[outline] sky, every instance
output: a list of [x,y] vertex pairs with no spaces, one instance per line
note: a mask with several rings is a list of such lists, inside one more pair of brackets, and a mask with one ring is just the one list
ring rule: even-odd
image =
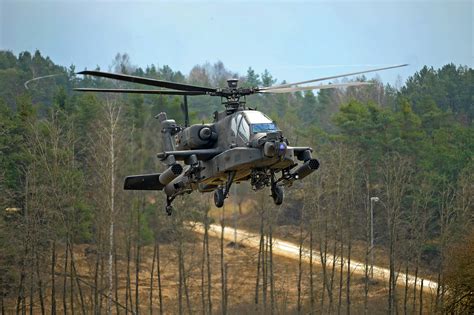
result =
[[266,69],[280,81],[292,82],[398,64],[409,63],[408,67],[377,73],[383,81],[397,85],[425,65],[437,68],[447,63],[472,66],[474,58],[473,27],[473,1],[250,1],[175,1],[171,2],[153,1],[102,1],[84,0],[80,1],[0,0],[0,49],[15,52],[39,50],[58,64],[67,66],[74,64],[78,70],[100,66],[102,70],[107,70],[117,52],[130,54],[132,64],[143,68],[149,65],[166,65],[187,75],[194,65],[221,60],[229,70],[245,75],[249,65],[260,74]]

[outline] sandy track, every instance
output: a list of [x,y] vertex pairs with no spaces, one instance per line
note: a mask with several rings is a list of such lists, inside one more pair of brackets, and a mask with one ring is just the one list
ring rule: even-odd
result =
[[[230,227],[225,227],[224,232],[224,239],[228,241],[234,241],[235,233],[237,237],[237,242],[246,246],[255,248],[259,248],[260,237],[258,234],[239,229],[236,230]],[[408,277],[408,284],[412,286],[416,285],[419,290],[422,284],[425,292],[435,294],[438,284],[434,281],[427,279],[417,278],[415,284],[415,276],[399,272],[397,275],[397,285],[404,286]],[[277,255],[297,260],[299,259],[299,247],[297,244],[285,241],[274,237],[273,242],[273,253]],[[390,271],[386,268],[375,266],[373,268],[373,278],[388,283]],[[356,274],[361,276],[365,275],[365,263],[354,260],[351,260],[350,265],[351,274]],[[220,237],[221,233],[221,226],[216,224],[211,224],[209,230],[210,237]],[[199,234],[204,234],[204,226],[200,223],[195,222],[189,223],[189,227]],[[337,267],[340,265],[340,257],[335,257],[332,255],[328,254],[326,264],[331,266],[335,258]],[[313,250],[313,264],[321,266],[320,252]],[[310,251],[304,247],[302,252],[303,260],[308,263]],[[344,269],[348,270],[348,264],[346,260],[343,261]]]

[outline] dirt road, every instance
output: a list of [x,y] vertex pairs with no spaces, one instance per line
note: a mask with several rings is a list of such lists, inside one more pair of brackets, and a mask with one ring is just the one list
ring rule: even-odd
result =
[[[259,247],[260,236],[258,234],[239,229],[236,230],[230,227],[225,227],[224,232],[224,239],[228,241],[234,241],[235,234],[237,237],[237,242],[246,246],[255,248]],[[274,238],[273,247],[274,254],[297,260],[299,259],[299,245],[276,238]],[[438,284],[434,281],[428,279],[416,278],[416,287],[420,290],[422,283],[424,292],[435,294]],[[390,271],[386,268],[375,266],[373,268],[373,275],[374,279],[388,283]],[[356,274],[362,276],[365,274],[365,264],[362,262],[351,260],[350,265],[351,274]],[[415,276],[399,272],[397,275],[397,285],[404,286],[408,277],[408,285],[415,286]],[[212,237],[220,237],[221,233],[221,225],[211,224],[208,234]],[[204,234],[204,226],[200,223],[190,223],[189,225],[196,233]],[[320,251],[313,251],[313,264],[321,266],[320,255]],[[340,266],[340,258],[327,254],[327,265],[332,265],[333,260],[336,259],[336,265]],[[304,261],[309,262],[309,255],[310,251],[306,248],[303,248],[303,257]],[[347,261],[343,261],[344,269],[348,268]]]

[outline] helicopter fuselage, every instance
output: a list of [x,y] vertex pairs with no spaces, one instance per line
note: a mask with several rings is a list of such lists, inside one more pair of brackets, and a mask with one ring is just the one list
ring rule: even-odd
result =
[[185,128],[177,127],[173,120],[168,120],[163,113],[160,119],[163,127],[163,145],[166,150],[157,156],[169,166],[179,161],[184,161],[187,165],[182,173],[164,187],[164,191],[171,196],[185,192],[196,190],[203,192],[213,191],[227,184],[229,180],[229,174],[232,174],[232,182],[251,181],[253,188],[257,190],[269,185],[271,178],[275,173],[282,172],[281,184],[290,184],[299,177],[289,172],[296,165],[298,160],[305,161],[311,159],[311,147],[290,147],[287,139],[283,137],[282,132],[277,128],[275,123],[262,113],[254,110],[241,110],[228,115],[216,115],[216,121],[211,124],[198,124]]

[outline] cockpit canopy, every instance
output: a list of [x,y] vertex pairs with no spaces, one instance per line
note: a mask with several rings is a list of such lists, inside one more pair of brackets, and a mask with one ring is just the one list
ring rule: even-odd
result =
[[242,111],[233,117],[231,123],[231,128],[235,135],[239,138],[244,142],[248,142],[254,134],[261,133],[265,133],[277,131],[279,130],[274,122],[260,111],[251,111]]
[[244,111],[244,114],[250,124],[250,130],[252,134],[261,133],[273,132],[278,130],[275,123],[272,120],[262,113],[258,111]]

